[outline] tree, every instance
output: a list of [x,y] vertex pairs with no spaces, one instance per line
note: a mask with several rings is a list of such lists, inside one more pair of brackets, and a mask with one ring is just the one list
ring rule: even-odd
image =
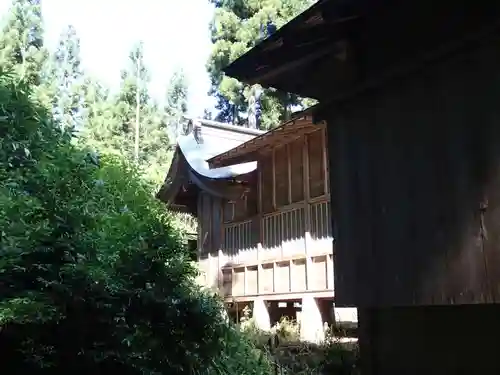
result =
[[[280,27],[312,4],[312,0],[210,0],[215,6],[215,14],[210,27],[213,47],[207,66],[211,79],[211,88],[209,94],[215,96],[217,101],[216,108],[220,111],[216,119],[242,125],[246,121],[249,99],[255,89],[223,74],[222,69],[232,61],[254,46],[261,39],[267,35],[268,26],[274,25]],[[260,99],[261,110],[260,127],[266,129],[279,125],[283,121],[289,118],[293,106],[302,104],[302,100],[294,95],[277,91],[272,89],[267,89],[262,92]]]
[[182,127],[183,116],[187,114],[188,106],[188,85],[186,77],[183,70],[176,70],[170,79],[167,89],[165,104],[165,113],[167,117],[167,121],[169,124],[169,130],[172,140],[175,140],[180,134]]
[[29,82],[36,85],[40,83],[40,72],[48,54],[43,45],[43,23],[41,11],[41,5],[39,0],[13,0],[12,4],[7,14],[5,21],[5,25],[0,35],[0,67],[6,70],[13,69],[16,71]]
[[[0,73],[0,267],[0,347],[3,357],[2,365],[11,372],[38,375],[51,373],[94,374],[117,372],[126,375],[153,374],[220,374],[228,368],[241,374],[263,375],[269,373],[269,367],[246,341],[225,321],[220,304],[215,298],[197,288],[192,267],[179,230],[161,203],[154,199],[141,181],[135,167],[128,163],[106,155],[100,156],[72,145],[70,133],[53,122],[48,113],[30,99],[30,84],[12,74]],[[233,355],[240,355],[240,363],[231,362]]]
[[129,133],[124,131],[123,120],[121,113],[123,104],[94,78],[87,76],[84,81],[80,92],[83,98],[83,104],[86,113],[82,130],[79,136],[79,143],[84,144],[93,149],[106,154],[112,154],[121,157],[125,159],[130,157],[130,145],[126,137]]
[[[138,43],[131,50],[128,59],[126,68],[121,71],[121,83],[119,92],[111,93],[100,85],[99,81],[87,77],[82,88],[84,96],[84,104],[87,114],[82,133],[80,137],[80,142],[89,145],[99,151],[118,155],[128,161],[135,162],[138,166],[142,165],[141,138],[144,133],[142,127],[147,120],[146,115],[152,112],[145,109],[149,105],[150,99],[148,92],[149,73],[143,61],[142,43]],[[138,142],[139,148],[135,149]]]
[[139,165],[140,130],[140,113],[142,105],[148,101],[146,85],[149,76],[144,63],[144,58],[143,43],[141,42],[135,46],[130,55],[131,64],[133,65],[130,77],[133,77],[135,86],[135,119],[134,150],[134,160]]
[[[97,150],[115,154],[137,165],[145,179],[152,184],[158,184],[163,180],[165,172],[170,162],[171,154],[168,130],[170,122],[170,118],[164,111],[150,96],[148,92],[149,73],[143,59],[143,49],[142,44],[137,44],[130,53],[127,68],[122,71],[122,79],[120,91],[115,95],[104,92],[94,80],[87,80],[83,90],[85,94],[85,104],[87,115],[84,128],[80,137],[80,142],[88,145]],[[182,109],[182,90],[173,90],[178,96],[178,101],[171,100],[169,103]],[[172,107],[169,113],[174,115],[176,107]]]
[[74,27],[70,25],[61,34],[56,52],[49,61],[46,68],[49,72],[45,78],[48,85],[54,85],[52,105],[53,118],[64,128],[81,129],[83,118],[83,98],[80,91],[83,86],[83,72],[81,67],[80,48],[80,41]]

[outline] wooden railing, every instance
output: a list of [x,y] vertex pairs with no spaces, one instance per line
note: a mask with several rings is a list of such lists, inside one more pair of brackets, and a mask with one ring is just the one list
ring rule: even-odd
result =
[[242,298],[259,295],[267,295],[288,293],[321,292],[331,293],[333,289],[333,268],[331,220],[329,202],[319,201],[314,203],[297,205],[261,217],[260,223],[249,220],[236,223],[225,224],[223,228],[223,241],[222,249],[219,253],[219,286],[223,295],[227,297]]
[[236,223],[226,224],[223,228],[222,251],[225,256],[226,263],[233,264],[239,264],[247,262],[252,262],[256,261],[257,244],[253,242],[254,235],[252,232],[252,220],[247,220],[242,222]]
[[278,256],[283,258],[299,254],[305,254],[304,237],[305,239],[305,211],[304,207],[297,207],[276,212],[264,216],[261,227],[262,233],[262,252],[259,259],[276,259]]

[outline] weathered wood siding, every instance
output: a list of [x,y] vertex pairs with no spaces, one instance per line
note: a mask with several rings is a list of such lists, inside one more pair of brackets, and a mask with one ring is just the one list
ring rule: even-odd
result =
[[337,304],[378,307],[390,306],[500,303],[500,113],[500,35],[496,35],[477,43],[473,49],[463,50],[451,58],[396,80],[337,105],[328,117],[330,150],[331,180],[335,186],[333,206],[336,220],[336,288]]

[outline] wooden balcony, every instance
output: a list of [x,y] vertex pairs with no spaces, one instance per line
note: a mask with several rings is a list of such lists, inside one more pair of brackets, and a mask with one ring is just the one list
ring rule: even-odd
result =
[[277,212],[249,220],[223,225],[222,247],[218,254],[200,262],[201,269],[205,271],[205,285],[216,287],[227,300],[243,301],[252,299],[260,295],[270,300],[284,298],[292,299],[299,298],[305,293],[312,293],[319,297],[333,297],[333,238],[332,234],[329,201],[324,198],[316,202],[291,205]]

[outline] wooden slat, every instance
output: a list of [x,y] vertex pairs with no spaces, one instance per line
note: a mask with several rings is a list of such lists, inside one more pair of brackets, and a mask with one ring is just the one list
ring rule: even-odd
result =
[[268,156],[262,159],[259,163],[261,174],[261,201],[262,213],[267,213],[273,211],[274,204],[273,191],[273,169],[272,154],[269,154]]
[[275,209],[289,204],[289,186],[290,188],[289,179],[289,163],[287,151],[287,146],[280,146],[275,149],[273,157],[275,162],[273,163],[274,169],[274,197]]
[[302,138],[289,144],[290,163],[292,172],[290,176],[291,203],[298,202],[304,200],[304,172],[303,149],[304,139]]

